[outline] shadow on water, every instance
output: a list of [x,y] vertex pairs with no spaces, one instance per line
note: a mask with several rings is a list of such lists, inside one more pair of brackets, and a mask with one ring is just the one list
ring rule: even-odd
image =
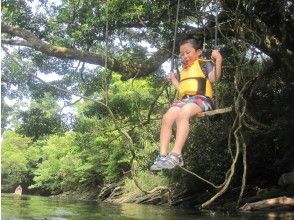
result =
[[122,204],[118,205],[106,203],[99,203],[95,201],[82,201],[62,200],[54,198],[35,196],[29,196],[25,195],[21,196],[17,196],[12,194],[1,194],[2,206],[1,219],[10,220],[30,219],[41,220],[63,220],[67,219],[78,220],[89,220],[93,219],[110,220],[179,220],[207,220],[211,219],[220,220],[276,220],[294,220],[294,212],[271,213],[271,212],[266,213],[262,212],[251,214],[253,213],[248,213],[232,215],[221,213],[212,212],[200,213],[199,211],[191,209],[183,209],[170,207],[146,205],[128,204]]

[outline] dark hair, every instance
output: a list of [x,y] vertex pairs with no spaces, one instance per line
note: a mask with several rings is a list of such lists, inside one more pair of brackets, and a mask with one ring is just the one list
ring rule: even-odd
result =
[[193,48],[197,50],[198,49],[202,49],[203,45],[203,41],[200,37],[192,36],[187,36],[187,37],[183,39],[179,42],[179,46],[184,45],[182,44],[190,43],[193,47]]

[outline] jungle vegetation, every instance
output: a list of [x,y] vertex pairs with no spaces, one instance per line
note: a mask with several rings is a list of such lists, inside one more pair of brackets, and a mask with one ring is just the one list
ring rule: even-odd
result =
[[[261,188],[277,186],[280,175],[294,170],[294,141],[293,137],[294,123],[294,58],[294,6],[292,1],[284,0],[237,1],[225,0],[216,1],[208,0],[180,1],[179,16],[176,20],[177,0],[162,1],[146,0],[90,0],[62,0],[58,1],[38,0],[2,0],[1,39],[3,56],[1,78],[2,178],[2,191],[10,191],[20,183],[30,193],[57,194],[71,190],[81,190],[100,189],[108,183],[125,181],[125,194],[137,188],[144,194],[158,187],[168,188],[172,195],[205,192],[210,195],[197,202],[207,205],[219,198],[226,192],[233,189],[238,191],[236,200],[241,199],[249,186]],[[182,170],[166,171],[155,174],[150,172],[149,168],[158,152],[160,119],[170,104],[176,97],[176,92],[167,82],[165,75],[170,61],[176,23],[178,27],[176,42],[189,34],[203,38],[208,59],[212,47],[217,46],[224,58],[222,79],[214,85],[218,108],[232,107],[232,112],[194,119],[191,122],[191,130],[184,152],[185,167],[213,184],[209,184]]]

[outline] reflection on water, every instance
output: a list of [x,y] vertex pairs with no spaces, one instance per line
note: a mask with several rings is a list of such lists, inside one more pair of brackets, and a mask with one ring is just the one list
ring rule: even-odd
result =
[[294,213],[292,212],[277,213],[275,212],[269,212],[267,215],[267,220],[274,220],[278,219],[293,220],[294,218]]
[[130,219],[146,220],[207,220],[211,219],[220,220],[294,220],[294,212],[274,213],[265,213],[249,214],[249,213],[236,216],[229,216],[221,213],[209,212],[205,214],[201,213],[196,210],[183,209],[159,206],[128,204],[123,204],[119,205],[104,203],[100,203],[93,201],[75,201],[61,200],[54,198],[35,196],[16,196],[12,194],[2,194],[1,219],[12,220],[28,219],[45,220],[63,220],[67,219],[78,220],[88,220],[92,219],[111,220],[132,220]]

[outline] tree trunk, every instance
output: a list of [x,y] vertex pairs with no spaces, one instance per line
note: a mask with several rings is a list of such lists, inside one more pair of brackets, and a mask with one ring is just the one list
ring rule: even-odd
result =
[[240,208],[241,211],[250,211],[266,209],[275,207],[286,206],[293,206],[294,208],[294,198],[287,197],[283,196],[284,197],[279,197],[260,201],[251,203],[247,203]]

